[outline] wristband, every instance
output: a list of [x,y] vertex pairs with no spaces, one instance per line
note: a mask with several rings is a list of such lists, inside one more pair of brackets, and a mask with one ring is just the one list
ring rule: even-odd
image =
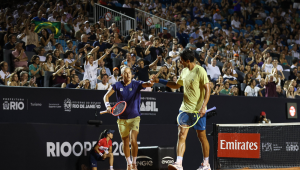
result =
[[110,103],[109,102],[105,102],[106,109],[108,107],[110,107]]
[[163,79],[159,79],[159,83],[164,84],[162,85],[167,85],[168,81]]
[[99,153],[99,154],[102,158],[103,154],[100,152]]

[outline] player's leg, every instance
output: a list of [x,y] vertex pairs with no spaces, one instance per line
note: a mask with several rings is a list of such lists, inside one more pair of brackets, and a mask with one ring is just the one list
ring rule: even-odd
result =
[[94,153],[93,152],[95,151],[91,151],[90,158],[90,165],[92,168],[92,170],[97,170],[97,160],[99,159],[100,155],[99,156]]
[[209,143],[207,139],[206,132],[206,116],[200,119],[194,127],[195,130],[196,128],[197,136],[201,144],[202,148],[203,155],[204,159],[203,162],[198,169],[199,170],[210,170],[209,157],[209,150],[210,148]]
[[178,170],[182,170],[183,169],[182,167],[182,163],[184,154],[186,147],[186,139],[189,129],[190,128],[183,128],[180,126],[178,126],[178,134],[177,151],[177,158],[175,163],[169,165],[168,168],[170,170],[174,169]]
[[118,121],[117,121],[120,134],[122,139],[123,145],[123,149],[125,156],[125,158],[127,162],[127,169],[130,170],[131,170],[131,165],[132,163],[130,157],[130,149],[129,145],[130,139],[129,141],[130,127],[128,125],[127,120],[123,119],[118,119]]
[[131,135],[130,139],[131,145],[131,154],[133,158],[132,164],[132,168],[133,170],[137,170],[136,161],[138,153],[138,148],[137,139],[139,132],[140,121],[140,117],[137,117],[130,120],[131,131],[130,135]]

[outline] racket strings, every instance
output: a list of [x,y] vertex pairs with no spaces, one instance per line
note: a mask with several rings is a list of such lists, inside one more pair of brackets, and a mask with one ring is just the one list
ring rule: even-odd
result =
[[119,114],[124,110],[126,103],[122,102],[123,103],[120,103],[114,108],[113,113],[114,115],[118,115]]
[[197,120],[197,117],[195,113],[182,113],[179,119],[179,124],[182,125],[186,125],[190,126],[194,124]]

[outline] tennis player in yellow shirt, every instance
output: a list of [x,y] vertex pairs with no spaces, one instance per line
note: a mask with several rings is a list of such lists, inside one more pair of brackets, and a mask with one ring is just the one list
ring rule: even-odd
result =
[[[180,62],[184,67],[179,78],[176,82],[168,81],[163,79],[153,78],[152,81],[156,83],[161,83],[171,88],[176,89],[180,88],[182,85],[184,88],[183,101],[180,108],[180,112],[189,110],[190,111],[199,111],[199,114],[201,117],[197,123],[193,128],[196,129],[197,135],[199,139],[202,146],[202,150],[204,159],[200,166],[197,170],[210,170],[209,157],[209,144],[206,135],[206,107],[210,97],[210,89],[208,77],[206,72],[203,67],[196,65],[195,62],[194,52],[187,49],[180,54]],[[182,163],[185,150],[186,146],[186,139],[189,129],[190,128],[183,128],[180,126],[178,126],[179,134],[178,132],[177,155],[177,159],[175,163],[169,165],[169,170],[183,170]]]

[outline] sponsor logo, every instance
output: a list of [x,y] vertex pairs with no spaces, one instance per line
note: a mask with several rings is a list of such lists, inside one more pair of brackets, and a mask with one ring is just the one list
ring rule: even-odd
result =
[[292,106],[289,108],[289,112],[290,116],[294,117],[296,113],[296,110],[294,106]]
[[154,97],[141,97],[141,105],[140,107],[141,115],[153,115],[155,116],[158,111],[158,109],[156,103],[156,98]]
[[72,100],[68,98],[64,100],[64,110],[68,112],[70,112],[72,108],[73,109],[100,109],[101,107],[101,102],[95,102],[91,101],[93,102],[85,101],[72,101]]
[[153,162],[151,157],[145,156],[138,156],[137,159],[137,166],[153,166]]
[[30,106],[42,106],[42,104],[40,103],[30,103]]
[[132,91],[132,88],[129,88],[129,91]]
[[24,110],[25,108],[24,99],[22,98],[3,98],[3,110]]
[[266,142],[268,143],[262,143],[262,151],[264,152],[268,152],[272,151],[272,143]]
[[260,158],[260,134],[248,133],[219,133],[218,136],[218,157],[223,157],[242,158]]
[[62,106],[60,104],[56,103],[49,103],[49,108],[61,108]]
[[170,164],[174,163],[174,159],[172,157],[168,156],[167,156],[163,158],[162,159],[161,163],[164,164]]
[[286,151],[295,151],[293,152],[298,151],[299,151],[299,149],[298,142],[286,142]]
[[84,156],[87,156],[87,152],[90,151],[97,142],[97,141],[90,142],[88,141],[84,141],[83,143],[76,141],[78,142],[76,142],[72,144],[69,142],[62,142],[64,143],[56,142],[57,143],[51,142],[46,142],[46,151],[47,157],[59,157],[63,156],[64,157],[68,157],[72,155],[74,155],[78,157],[82,155],[83,151],[84,152]]
[[123,88],[120,88],[120,91],[123,91]]

